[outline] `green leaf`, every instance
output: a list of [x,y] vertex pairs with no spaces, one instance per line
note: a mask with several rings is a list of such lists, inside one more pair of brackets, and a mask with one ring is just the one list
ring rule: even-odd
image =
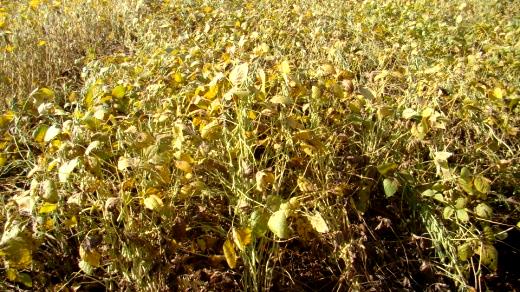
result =
[[256,210],[251,213],[250,217],[249,222],[254,234],[258,237],[262,236],[267,232],[268,228],[267,224],[269,219],[269,216],[260,210]]
[[475,208],[475,214],[480,217],[486,219],[491,219],[491,218],[493,215],[493,211],[491,207],[485,203],[479,203]]
[[480,176],[475,177],[474,182],[473,182],[476,189],[479,193],[486,194],[490,191],[490,180],[484,177],[485,176],[478,175]]
[[472,175],[469,169],[470,168],[464,167],[461,170],[460,178],[465,181],[467,182],[471,182],[472,180]]
[[469,222],[469,216],[468,212],[464,209],[457,209],[456,212],[457,217],[460,221],[465,222]]
[[399,184],[398,180],[394,178],[387,178],[383,180],[383,185],[385,194],[387,198],[391,197],[397,192]]
[[275,212],[270,216],[270,217],[268,221],[268,226],[271,231],[278,237],[282,239],[288,238],[289,236],[289,229],[287,225],[287,219],[285,214],[285,210],[280,210]]
[[449,206],[448,206],[444,208],[443,213],[443,218],[447,220],[452,218],[451,217],[454,215],[455,212],[455,209],[453,207]]
[[459,259],[462,261],[468,260],[471,256],[473,256],[474,251],[472,246],[471,243],[467,242],[463,244],[458,246],[457,247],[457,251]]
[[478,253],[480,256],[480,262],[491,270],[496,272],[498,265],[498,252],[494,246],[490,244],[482,244],[478,251]]
[[145,198],[143,202],[145,207],[148,209],[153,210],[160,210],[164,205],[162,199],[157,196],[153,194]]
[[384,176],[388,174],[392,171],[396,170],[398,166],[396,163],[388,163],[380,165],[377,168],[378,172],[382,175],[384,175]]
[[314,215],[308,216],[307,217],[311,225],[317,232],[321,233],[325,233],[329,232],[329,228],[326,222],[323,218],[321,214],[318,212],[317,211]]

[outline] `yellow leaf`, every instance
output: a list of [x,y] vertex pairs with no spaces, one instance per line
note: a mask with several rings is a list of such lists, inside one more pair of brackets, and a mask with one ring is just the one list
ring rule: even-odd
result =
[[504,91],[499,87],[495,87],[492,93],[492,94],[495,98],[499,99],[503,99],[504,93]]
[[161,209],[164,205],[162,199],[157,196],[152,194],[148,197],[144,199],[144,206],[148,209],[153,210],[157,210]]
[[179,169],[186,173],[192,173],[192,168],[189,162],[183,160],[179,160],[175,162],[175,166]]
[[40,40],[37,45],[40,46],[38,47],[45,46],[46,45],[46,41],[42,40]]
[[285,74],[289,74],[291,71],[290,65],[288,61],[286,60],[283,61],[283,62],[279,64],[278,68],[281,73]]
[[313,215],[308,217],[310,223],[315,230],[320,233],[326,233],[330,231],[326,222],[318,211]]
[[38,126],[33,133],[33,137],[36,142],[43,142],[46,134],[46,132],[49,127],[48,125],[42,124]]
[[211,86],[210,86],[209,90],[204,94],[204,97],[211,100],[217,96],[219,90],[219,86],[216,84]]
[[38,213],[40,214],[44,214],[53,212],[57,209],[58,205],[56,204],[45,202],[40,207]]
[[242,251],[244,251],[246,246],[250,244],[251,242],[251,230],[250,228],[246,228],[240,229],[233,228],[232,232],[233,234],[233,239],[236,246]]
[[126,90],[125,86],[121,85],[118,85],[112,89],[111,94],[112,96],[121,99],[119,98],[123,98],[126,92]]
[[229,240],[226,240],[223,246],[223,250],[226,261],[228,263],[229,267],[233,269],[234,268],[236,267],[237,260],[237,256],[232,242],[228,239]]
[[87,263],[91,266],[93,267],[97,267],[100,265],[101,255],[100,253],[94,250],[87,250],[80,246],[79,251],[80,256],[81,260]]
[[34,9],[37,9],[40,4],[41,4],[41,0],[30,0],[29,2],[29,6]]

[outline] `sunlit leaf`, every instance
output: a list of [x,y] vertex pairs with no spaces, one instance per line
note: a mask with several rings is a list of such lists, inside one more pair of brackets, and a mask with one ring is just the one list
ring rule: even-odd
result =
[[40,124],[34,131],[32,135],[35,141],[38,142],[43,142],[46,135],[47,130],[49,127],[49,126],[44,124]]
[[58,205],[56,204],[45,202],[40,207],[38,211],[39,214],[44,214],[53,212],[57,209]]
[[479,203],[475,208],[475,214],[480,217],[483,218],[487,219],[491,219],[493,215],[493,210],[490,206],[485,203]]
[[161,198],[156,195],[153,194],[144,199],[143,203],[145,207],[145,208],[156,211],[161,209],[164,205],[164,204]]
[[326,222],[323,218],[321,214],[322,213],[316,212],[315,214],[307,217],[311,225],[317,232],[321,233],[325,233],[329,232],[329,228]]
[[385,195],[387,198],[391,197],[397,192],[399,184],[398,180],[394,178],[387,178],[383,180],[383,184]]
[[463,244],[457,246],[457,250],[458,258],[462,261],[468,260],[474,253],[473,247],[472,247],[471,243],[467,242]]
[[246,246],[250,244],[252,239],[252,230],[249,228],[240,228],[242,229],[233,228],[232,232],[233,234],[233,240],[235,244],[241,251],[245,251]]
[[175,161],[175,166],[182,171],[186,173],[191,173],[193,170],[191,164],[187,161],[181,160],[177,160],[179,161]]
[[230,73],[229,78],[231,82],[234,86],[239,86],[243,84],[247,79],[248,71],[250,66],[246,63],[242,63],[242,64],[235,66],[231,72]]
[[59,181],[63,183],[67,182],[71,174],[74,170],[78,164],[79,161],[77,157],[63,164],[59,167],[58,172]]
[[275,212],[270,216],[270,217],[268,221],[268,226],[271,231],[278,237],[282,239],[285,239],[289,237],[289,233],[290,233],[287,223],[287,219],[284,210],[280,210]]
[[61,129],[53,125],[46,130],[45,135],[43,140],[44,142],[48,142],[52,140],[56,137],[61,133]]
[[293,103],[293,101],[289,96],[283,95],[274,95],[270,100],[271,103],[278,104],[289,105]]
[[490,180],[481,175],[479,175],[475,177],[473,182],[476,190],[481,193],[484,194],[485,194],[489,193],[490,189]]
[[118,85],[112,89],[111,94],[114,97],[119,99],[124,97],[126,90],[125,86],[121,85]]
[[469,222],[470,219],[469,216],[468,212],[464,209],[457,209],[456,211],[456,215],[459,220],[463,222]]
[[286,60],[279,64],[278,69],[281,73],[285,74],[289,74],[291,72],[291,68],[289,62]]
[[226,261],[228,265],[231,269],[234,269],[236,267],[237,261],[237,257],[233,243],[228,239],[229,240],[226,240],[223,246],[223,250]]

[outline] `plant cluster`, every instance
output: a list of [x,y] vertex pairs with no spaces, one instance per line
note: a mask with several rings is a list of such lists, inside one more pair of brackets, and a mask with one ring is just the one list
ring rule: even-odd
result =
[[223,290],[313,289],[338,290],[457,288],[462,289],[510,288],[519,283],[502,262],[502,257],[518,253],[519,243],[507,237],[520,229],[518,130],[519,125],[520,29],[519,6],[507,1],[307,1],[160,1],[114,0],[68,1],[0,1],[0,178],[2,235],[0,241],[2,288],[145,290],[192,289]]

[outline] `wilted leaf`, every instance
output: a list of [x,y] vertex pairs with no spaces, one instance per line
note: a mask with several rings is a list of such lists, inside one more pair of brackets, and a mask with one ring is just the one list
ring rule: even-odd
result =
[[383,184],[385,195],[387,198],[391,197],[397,192],[399,184],[398,180],[394,178],[387,178],[383,180]]
[[268,226],[271,231],[278,237],[282,239],[288,238],[289,236],[289,229],[287,225],[287,219],[285,214],[285,210],[278,210],[271,215],[268,221]]
[[59,167],[58,172],[59,181],[63,183],[67,182],[70,175],[76,167],[77,166],[79,161],[78,158],[75,158],[63,164]]
[[237,256],[232,242],[228,239],[229,240],[226,240],[223,246],[223,250],[226,261],[231,269],[234,269],[236,266],[237,260]]
[[247,63],[243,63],[234,67],[232,71],[230,73],[229,78],[231,82],[234,86],[239,86],[243,84],[247,79],[248,72],[249,66]]
[[301,192],[306,193],[313,192],[317,190],[316,186],[303,176],[299,176],[297,180],[297,185]]
[[307,217],[311,225],[317,232],[321,233],[325,233],[329,232],[329,228],[326,222],[323,218],[321,214],[318,212],[317,211],[314,215],[310,216]]
[[256,183],[256,189],[261,192],[266,190],[267,187],[275,181],[275,177],[273,173],[265,171],[260,171],[255,174]]
[[498,252],[494,246],[490,244],[482,244],[477,253],[480,255],[480,262],[491,270],[496,271],[498,267]]
[[478,175],[480,176],[476,176],[473,182],[476,190],[480,193],[485,194],[487,194],[490,190],[490,180],[484,177],[485,176]]
[[473,254],[474,252],[471,243],[467,242],[465,243],[457,246],[457,251],[459,259],[462,261],[468,260]]
[[251,234],[252,232],[250,228],[243,228],[241,229],[233,228],[232,232],[233,234],[233,240],[235,244],[241,251],[245,251],[245,247],[250,244],[252,239]]
[[475,214],[480,217],[486,219],[491,219],[491,218],[493,215],[493,211],[491,207],[485,203],[479,203],[475,208]]
[[87,250],[80,246],[79,251],[79,253],[81,260],[87,263],[91,266],[93,267],[97,267],[100,265],[101,255],[100,253],[94,250]]

